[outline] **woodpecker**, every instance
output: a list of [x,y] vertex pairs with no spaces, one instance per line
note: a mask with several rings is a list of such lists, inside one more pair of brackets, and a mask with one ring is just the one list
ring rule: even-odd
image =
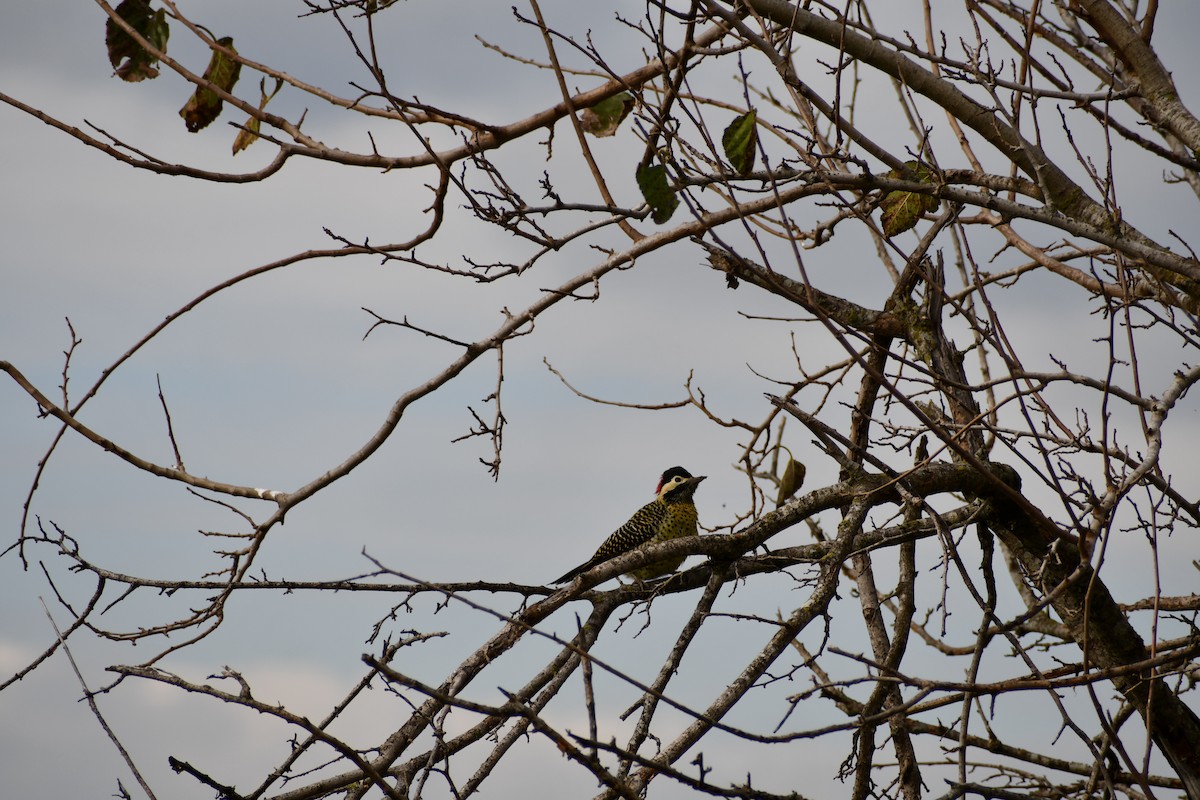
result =
[[[555,584],[567,582],[594,566],[645,545],[697,534],[697,514],[693,499],[696,488],[707,476],[693,477],[687,470],[677,466],[663,471],[656,491],[657,497],[634,514],[629,520],[606,539],[591,559],[555,580]],[[627,573],[641,581],[670,573],[677,569],[686,557],[677,556],[648,563]]]

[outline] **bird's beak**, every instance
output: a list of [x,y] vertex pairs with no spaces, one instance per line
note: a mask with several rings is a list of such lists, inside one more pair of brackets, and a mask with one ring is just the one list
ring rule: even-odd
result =
[[705,480],[707,476],[695,476],[690,479],[690,483],[697,484]]

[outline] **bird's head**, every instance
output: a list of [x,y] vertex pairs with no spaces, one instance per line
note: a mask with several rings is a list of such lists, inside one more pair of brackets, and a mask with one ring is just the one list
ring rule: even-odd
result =
[[677,466],[668,469],[662,473],[656,492],[660,500],[670,503],[690,500],[699,484],[706,479],[706,476],[693,476],[682,467]]

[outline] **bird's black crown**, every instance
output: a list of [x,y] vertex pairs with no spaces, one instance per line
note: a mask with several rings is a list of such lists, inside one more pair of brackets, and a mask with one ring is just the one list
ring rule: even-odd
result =
[[659,483],[660,487],[676,477],[690,478],[693,477],[690,472],[680,466],[674,466],[663,472]]

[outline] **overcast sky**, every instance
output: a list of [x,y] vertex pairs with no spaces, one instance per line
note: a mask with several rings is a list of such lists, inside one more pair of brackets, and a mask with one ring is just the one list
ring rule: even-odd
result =
[[[703,522],[720,524],[745,503],[745,482],[733,468],[742,436],[707,423],[695,410],[647,413],[589,404],[569,393],[542,363],[545,357],[583,390],[621,401],[653,403],[682,399],[689,370],[720,414],[755,422],[767,414],[761,395],[795,372],[787,326],[741,316],[795,314],[746,286],[732,294],[695,248],[684,244],[605,281],[601,302],[563,304],[505,351],[504,413],[508,421],[501,480],[494,483],[478,459],[492,455],[485,439],[450,444],[473,425],[468,405],[486,416],[496,378],[493,358],[482,359],[437,395],[413,406],[397,434],[364,466],[294,511],[269,539],[258,566],[273,578],[344,578],[370,569],[362,551],[424,579],[543,582],[577,563],[651,493],[660,470],[678,463],[710,477],[696,498]],[[0,240],[0,355],[57,400],[70,321],[82,342],[71,356],[72,399],[154,325],[207,288],[246,270],[305,249],[335,246],[322,229],[356,240],[403,241],[423,229],[433,175],[385,174],[296,160],[262,185],[220,185],[131,169],[8,106],[0,106]],[[365,335],[372,321],[363,307],[468,341],[494,330],[503,315],[602,257],[577,251],[542,263],[540,282],[475,286],[367,257],[306,263],[250,281],[183,318],[116,373],[83,415],[92,428],[158,464],[172,463],[155,381],[161,381],[188,470],[223,481],[289,491],[346,458],[378,428],[395,397],[423,382],[457,355],[456,347],[392,328]],[[23,3],[6,10],[0,30],[0,90],[84,129],[89,122],[164,159],[228,170],[254,171],[274,155],[264,143],[230,161],[231,110],[203,134],[187,135],[177,113],[188,92],[173,75],[133,86],[113,78],[104,53],[104,14],[89,3]],[[237,528],[229,514],[68,436],[44,476],[33,510],[79,539],[82,550],[116,571],[195,578],[220,565],[200,531]],[[230,618],[218,635],[170,662],[171,669],[200,680],[229,664],[263,680],[264,694],[319,716],[360,672],[364,640],[395,598],[261,598]],[[449,13],[445,4],[410,2],[395,10],[386,51],[394,90],[503,124],[557,100],[550,75],[512,64],[471,40],[475,33],[516,52],[539,54],[537,37],[512,19],[508,4]],[[61,655],[0,696],[0,774],[11,797],[107,797],[130,779],[84,705]],[[167,798],[207,797],[210,793],[168,772],[166,755],[192,756],[232,780],[252,780],[266,753],[285,752],[279,729],[248,715],[232,724],[219,707],[153,686],[135,685],[99,702]],[[339,92],[366,79],[330,22],[297,18],[299,2],[205,3],[192,13],[219,35],[232,31],[243,54]],[[36,465],[57,429],[11,381],[0,381],[0,511],[7,544],[14,539]],[[38,565],[25,572],[11,553],[0,561],[0,677],[23,667],[54,638],[37,598],[45,598],[60,625],[67,621]],[[523,243],[455,215],[448,236],[419,251],[427,260],[523,261]],[[1196,109],[1198,7],[1162,9],[1158,40]],[[1162,197],[1158,174],[1142,184],[1131,174],[1125,202],[1148,232],[1195,232],[1195,207]],[[1046,354],[1102,357],[1090,343],[1062,337],[1054,296],[1032,293],[1015,334],[1052,343]],[[369,147],[363,131],[286,89],[271,108],[292,118],[309,107],[306,131],[359,150]],[[150,655],[80,637],[74,650],[93,688],[107,681],[103,666]],[[870,257],[869,242],[844,242],[838,258],[811,255],[813,269],[835,274],[832,287],[856,285],[856,257]],[[419,624],[485,634],[496,626],[491,618],[456,608]],[[479,641],[469,636],[425,650],[431,681]],[[632,136],[596,144],[607,163],[632,163],[641,152]],[[841,756],[822,741],[805,750],[806,764],[828,780]],[[590,26],[599,45],[628,36],[607,5]],[[79,604],[94,587],[48,564],[66,598]],[[580,773],[544,751],[531,750],[545,779]],[[582,32],[579,3],[545,3],[547,14]],[[207,56],[177,31],[170,51],[199,70]],[[406,137],[375,125],[383,146],[411,153]],[[659,648],[626,632],[613,653]],[[823,364],[832,342],[802,342],[804,354]],[[813,459],[809,486],[832,479],[832,465]],[[386,730],[388,720],[358,712],[362,731]],[[164,619],[189,601],[146,601]],[[1200,550],[1192,544],[1169,568],[1183,571]],[[664,619],[686,612],[687,600],[655,609]],[[531,186],[542,166],[542,151],[530,145]],[[684,676],[683,686],[697,687],[721,675]],[[241,95],[252,99],[254,77],[244,71]],[[620,200],[635,205],[634,187],[624,186]],[[1196,397],[1184,412],[1197,429]],[[624,70],[640,63],[627,46]],[[110,625],[131,622],[119,608]]]

